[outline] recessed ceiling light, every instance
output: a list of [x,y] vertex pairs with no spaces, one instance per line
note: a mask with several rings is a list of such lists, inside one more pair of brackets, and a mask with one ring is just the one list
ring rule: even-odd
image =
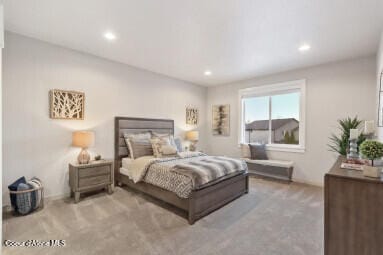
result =
[[213,73],[209,70],[206,70],[204,73],[205,76],[209,76]]
[[112,40],[116,39],[116,38],[115,34],[114,34],[110,32],[106,32],[105,34],[104,32],[104,37],[108,40]]
[[299,48],[299,51],[303,52],[307,51],[311,49],[311,46],[310,45],[305,43],[306,44],[302,44]]

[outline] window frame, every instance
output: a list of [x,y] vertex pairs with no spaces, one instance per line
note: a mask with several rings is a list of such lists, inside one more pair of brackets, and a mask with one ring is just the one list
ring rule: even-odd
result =
[[[285,93],[289,91],[300,91],[299,124],[299,145],[287,144],[272,144],[270,143],[266,144],[266,149],[272,151],[296,152],[301,153],[305,152],[305,121],[306,113],[305,115],[306,103],[306,82],[305,78],[300,80],[296,80],[253,87],[239,90],[239,114],[240,118],[239,121],[238,144],[244,143],[245,131],[244,129],[245,125],[245,115],[244,102],[243,98],[255,96],[269,96],[281,94]],[[269,104],[269,121],[271,122],[270,118],[272,110]],[[269,136],[271,136],[270,128],[269,130]],[[271,125],[268,126],[271,128]]]

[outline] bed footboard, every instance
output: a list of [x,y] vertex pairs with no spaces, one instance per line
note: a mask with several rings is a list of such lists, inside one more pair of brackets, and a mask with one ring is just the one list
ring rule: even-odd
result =
[[188,218],[189,224],[194,224],[195,221],[201,218],[244,194],[248,193],[249,185],[248,186],[249,178],[247,173],[244,173],[223,181],[216,184],[199,190],[193,191],[189,199]]

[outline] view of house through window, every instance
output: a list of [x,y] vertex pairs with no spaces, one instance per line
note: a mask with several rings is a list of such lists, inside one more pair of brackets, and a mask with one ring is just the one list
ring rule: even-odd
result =
[[243,106],[245,125],[243,125],[245,129],[244,136],[245,143],[277,144],[299,144],[299,127],[300,105],[300,91],[290,91],[288,92],[273,93],[272,95],[262,96],[258,96],[243,98]]

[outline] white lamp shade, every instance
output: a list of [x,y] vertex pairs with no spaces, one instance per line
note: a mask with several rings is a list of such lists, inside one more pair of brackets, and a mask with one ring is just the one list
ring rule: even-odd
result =
[[186,139],[190,141],[198,141],[199,139],[199,132],[197,131],[188,131],[186,134]]
[[76,147],[87,148],[92,147],[94,144],[95,139],[94,132],[88,131],[74,131],[72,135],[72,145]]

